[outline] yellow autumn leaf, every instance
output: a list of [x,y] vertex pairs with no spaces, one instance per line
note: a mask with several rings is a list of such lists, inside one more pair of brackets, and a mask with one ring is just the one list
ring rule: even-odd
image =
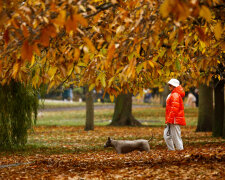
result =
[[106,86],[105,74],[103,74],[100,79],[101,83],[103,87],[107,87]]
[[77,66],[86,67],[87,65],[83,62],[78,62]]
[[17,62],[13,65],[13,69],[12,76],[14,79],[17,75],[18,71],[20,67],[20,66],[19,62]]
[[105,81],[106,74],[103,72],[101,72],[98,76],[96,80],[97,83],[99,79],[103,87],[106,87],[106,79]]
[[70,76],[74,68],[74,64],[72,63],[71,63],[67,65],[67,76]]
[[110,34],[107,34],[106,37],[106,41],[110,43],[112,38]]
[[35,75],[32,79],[32,85],[36,88],[39,81],[39,76],[40,78],[39,74],[35,74]]
[[147,63],[146,60],[143,64],[144,69],[147,69]]
[[103,13],[102,11],[100,12],[96,15],[93,17],[93,24],[96,24],[100,19]]
[[106,67],[108,67],[108,64],[109,66],[114,55],[115,49],[115,45],[113,40],[109,45],[108,51],[107,54],[106,63]]
[[110,95],[110,98],[111,102],[114,102],[114,95]]
[[50,90],[50,88],[51,90],[54,85],[55,85],[55,81],[52,81],[48,87],[47,92],[51,91]]
[[170,12],[169,1],[169,0],[165,0],[160,7],[160,13],[164,19],[165,18],[169,15]]
[[90,50],[94,53],[96,49],[95,48],[95,47],[90,39],[86,37],[83,37],[83,39],[87,45]]
[[83,59],[84,63],[87,64],[88,64],[88,63],[90,59],[90,57],[89,53],[85,53]]
[[221,76],[219,74],[218,76],[218,80],[220,81],[221,80]]
[[148,62],[151,67],[154,68],[154,63],[153,62],[149,60]]
[[50,80],[52,80],[57,70],[57,67],[51,67],[48,72],[48,74],[50,78]]
[[162,71],[159,69],[157,69],[158,74],[161,76],[162,75]]
[[53,20],[54,23],[60,26],[63,26],[65,22],[66,18],[66,12],[67,11],[63,10],[59,12],[59,14],[56,19]]
[[109,79],[108,83],[108,87],[110,87],[111,86],[113,81],[114,81],[115,77],[113,77]]
[[140,97],[139,95],[140,98],[144,96],[144,92],[142,88],[139,88]]
[[45,64],[47,60],[46,56],[42,58],[41,63],[43,66]]
[[139,55],[140,54],[141,46],[139,43],[136,48],[136,53]]
[[199,13],[199,15],[205,19],[206,19],[207,22],[210,22],[211,18],[211,13],[210,9],[206,6],[203,5],[203,7],[202,5]]
[[167,67],[165,75],[168,77],[170,76],[170,71]]
[[222,27],[221,22],[219,22],[215,25],[214,30],[215,36],[218,41],[220,39],[223,32],[223,31]]
[[75,66],[74,68],[76,73],[80,74],[81,70],[79,66]]
[[172,31],[169,35],[169,40],[173,39],[171,40],[173,40],[177,32],[178,31]]
[[117,27],[116,32],[117,35],[124,31],[125,29],[126,28],[122,25],[121,25]]
[[186,37],[185,42],[185,47],[188,47],[188,45],[191,40],[191,38],[190,37]]
[[137,74],[139,74],[143,67],[144,63],[142,63],[138,64],[138,66],[136,68]]
[[95,85],[95,83],[92,83],[89,87],[89,91],[92,91],[94,89]]
[[77,61],[79,60],[80,56],[80,49],[76,48],[75,47],[74,56],[74,60]]
[[160,89],[159,87],[159,92],[163,92],[164,90],[165,89],[161,87]]
[[35,60],[35,56],[33,54],[31,61],[30,67],[28,68],[31,68],[34,64]]

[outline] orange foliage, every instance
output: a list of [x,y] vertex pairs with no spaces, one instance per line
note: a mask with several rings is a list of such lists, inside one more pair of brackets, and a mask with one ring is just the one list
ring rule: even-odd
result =
[[[116,1],[96,0],[84,1],[80,3],[63,0],[48,1],[42,0],[31,1],[11,0],[9,4],[5,1],[0,1],[0,47],[0,58],[5,65],[1,67],[0,75],[1,85],[11,78],[20,81],[29,82],[38,74],[30,73],[23,73],[22,69],[30,67],[29,72],[39,72],[43,78],[37,78],[31,83],[35,86],[45,83],[56,86],[62,82],[72,80],[77,85],[87,84],[99,89],[104,88],[109,94],[118,95],[126,86],[134,94],[146,88],[160,86],[171,77],[178,78],[188,86],[196,86],[200,83],[208,84],[213,77],[223,79],[224,73],[218,71],[218,64],[224,67],[225,61],[221,58],[224,51],[224,2],[212,0],[204,1],[182,1],[178,0],[150,1],[143,0],[139,1]],[[16,62],[22,58],[21,69],[5,64]],[[49,66],[54,66],[56,73],[48,77]],[[202,66],[201,59],[205,59]],[[111,89],[118,89],[116,93]]]
[[33,53],[33,46],[29,45],[29,42],[26,40],[25,40],[22,47],[21,52],[21,57],[24,61],[25,60],[31,61]]

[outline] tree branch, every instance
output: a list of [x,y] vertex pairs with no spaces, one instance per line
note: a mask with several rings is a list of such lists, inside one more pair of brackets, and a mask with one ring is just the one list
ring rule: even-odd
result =
[[83,16],[86,18],[88,18],[94,16],[102,11],[106,10],[112,7],[117,5],[118,4],[106,3],[101,5],[96,8],[98,10],[94,13],[89,15]]

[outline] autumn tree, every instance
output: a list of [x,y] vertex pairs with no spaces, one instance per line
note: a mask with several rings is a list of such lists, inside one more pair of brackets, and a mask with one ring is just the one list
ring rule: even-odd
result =
[[[213,136],[222,136],[224,120],[224,69],[225,65],[224,52],[224,27],[224,16],[221,14],[224,14],[224,2],[220,1],[195,1],[191,2],[180,2],[181,7],[176,10],[170,9],[169,11],[176,19],[177,11],[182,8],[187,14],[183,13],[184,17],[180,17],[185,19],[185,25],[189,25],[189,28],[184,28],[181,23],[179,28],[180,36],[178,32],[178,37],[184,37],[184,43],[185,47],[187,44],[191,45],[192,51],[193,52],[187,51],[192,57],[190,64],[193,60],[197,65],[192,66],[190,70],[187,71],[188,75],[191,75],[188,73],[193,73],[188,79],[187,75],[185,76],[186,82],[197,86],[199,84],[205,84],[209,86],[211,80],[216,78],[216,83],[214,83],[215,105],[215,110],[214,114],[213,111],[212,91],[206,97],[200,94],[199,119],[198,124],[197,131],[202,130],[207,131],[213,129]],[[190,27],[193,31],[195,27],[195,31],[198,33],[199,39],[195,39],[195,37],[191,40],[194,44],[189,42],[187,36],[181,34],[185,33],[187,35],[187,32]],[[165,8],[169,6],[175,6],[172,1],[167,0],[169,1],[165,1],[161,7],[162,15],[166,17],[169,15]],[[209,91],[205,86],[205,92]],[[205,111],[209,113],[206,118],[206,115]],[[188,10],[188,8],[193,7],[194,4],[194,8]],[[204,89],[200,88],[203,94],[206,94],[202,91]],[[212,126],[212,120],[213,122],[213,128]],[[185,29],[186,32],[182,31]],[[199,15],[200,17],[195,16]],[[192,72],[195,71],[196,73]]]

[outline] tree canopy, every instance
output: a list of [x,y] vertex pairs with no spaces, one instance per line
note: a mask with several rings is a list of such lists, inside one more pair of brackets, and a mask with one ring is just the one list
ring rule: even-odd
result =
[[145,88],[159,86],[170,78],[175,77],[185,82],[186,87],[194,86],[200,83],[208,84],[213,77],[220,80],[224,78],[224,68],[225,64],[224,55],[225,48],[224,25],[225,3],[221,0],[167,0],[163,1],[153,0],[77,0],[0,0],[0,72],[0,83],[4,85],[12,80],[32,84],[35,88],[43,84],[48,84],[50,88],[69,80],[76,85],[88,84],[90,90],[94,88],[98,90],[102,88],[111,95],[111,99],[123,91],[129,91],[134,93],[141,92]]

